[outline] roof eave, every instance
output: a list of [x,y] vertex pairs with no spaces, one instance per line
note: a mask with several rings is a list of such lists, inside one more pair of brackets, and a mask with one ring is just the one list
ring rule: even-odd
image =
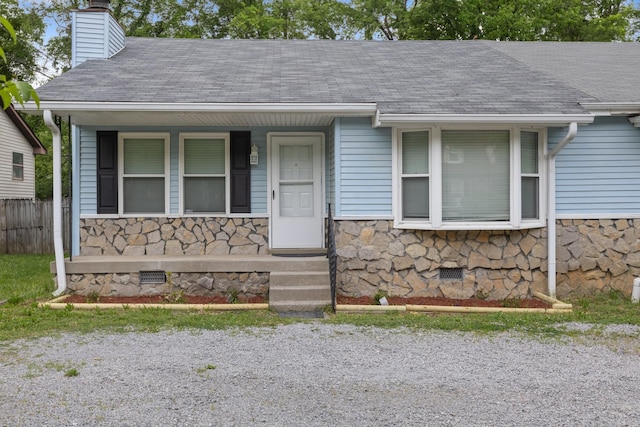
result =
[[374,127],[410,126],[414,125],[443,124],[468,124],[481,125],[504,124],[515,124],[549,126],[562,126],[570,123],[589,124],[593,122],[594,118],[593,114],[378,114],[374,121]]
[[22,117],[18,114],[13,105],[9,105],[9,107],[5,111],[10,119],[22,134],[32,147],[34,155],[47,154],[47,150]]
[[[40,110],[49,110],[66,114],[78,111],[86,112],[91,111],[98,112],[102,111],[117,112],[170,112],[168,111],[203,113],[209,112],[216,113],[331,113],[338,115],[346,115],[371,116],[376,113],[377,107],[375,103],[358,103],[348,104],[326,103],[161,103],[139,102],[90,102],[52,101],[40,100]],[[30,113],[37,113],[38,109],[36,105],[30,102],[25,104],[23,110]]]
[[580,105],[591,113],[596,116],[630,115],[640,114],[640,102],[582,102]]

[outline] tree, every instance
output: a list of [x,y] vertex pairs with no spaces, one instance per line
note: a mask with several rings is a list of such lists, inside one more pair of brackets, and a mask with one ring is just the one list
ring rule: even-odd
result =
[[[33,98],[37,104],[39,101],[36,92],[30,84],[26,82],[18,80],[14,80],[10,77],[11,67],[7,60],[7,54],[5,53],[4,42],[0,46],[0,58],[2,58],[4,65],[2,72],[0,72],[0,98],[3,109],[8,108],[13,101],[23,104]],[[14,44],[18,43],[16,32],[12,24],[4,17],[0,14],[0,29],[4,28],[11,38]]]
[[509,0],[459,0],[454,2],[442,0],[420,0],[412,11],[407,32],[408,38],[419,39],[470,39],[475,38],[497,40],[584,41],[627,41],[633,38],[634,26],[638,19],[640,11],[628,0],[523,0],[516,2]]

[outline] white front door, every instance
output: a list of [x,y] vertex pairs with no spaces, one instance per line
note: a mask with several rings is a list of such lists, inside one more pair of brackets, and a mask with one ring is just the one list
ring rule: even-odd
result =
[[323,134],[269,134],[271,166],[270,176],[271,190],[270,198],[271,210],[270,239],[272,248],[323,248],[324,228],[322,186],[322,160]]

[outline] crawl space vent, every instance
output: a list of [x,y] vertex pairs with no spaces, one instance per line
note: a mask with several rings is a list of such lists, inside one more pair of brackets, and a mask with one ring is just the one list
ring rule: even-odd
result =
[[439,269],[439,279],[442,280],[462,280],[463,278],[463,272],[461,268],[443,268]]
[[160,284],[165,283],[166,279],[166,275],[164,271],[140,271],[140,284]]

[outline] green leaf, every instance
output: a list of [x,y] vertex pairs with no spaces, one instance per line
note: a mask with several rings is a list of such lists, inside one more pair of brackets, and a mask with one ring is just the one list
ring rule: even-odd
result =
[[11,98],[9,94],[3,90],[0,89],[0,97],[2,100],[3,109],[7,109],[11,103]]
[[13,27],[7,19],[1,16],[0,17],[0,25],[1,25],[7,29],[13,40],[15,44],[17,41],[16,33]]

